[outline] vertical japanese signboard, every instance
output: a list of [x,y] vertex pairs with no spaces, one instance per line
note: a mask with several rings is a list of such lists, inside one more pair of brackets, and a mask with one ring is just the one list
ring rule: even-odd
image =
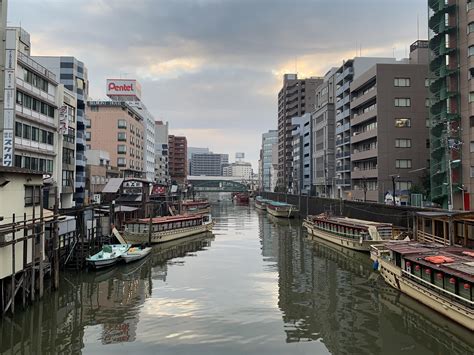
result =
[[4,110],[3,135],[2,158],[2,166],[13,166],[14,156],[14,127],[15,105],[15,73],[17,60],[16,59],[17,54],[16,49],[16,29],[7,29],[6,34],[5,49],[6,47],[5,56],[5,69],[4,73],[5,77],[4,102]]

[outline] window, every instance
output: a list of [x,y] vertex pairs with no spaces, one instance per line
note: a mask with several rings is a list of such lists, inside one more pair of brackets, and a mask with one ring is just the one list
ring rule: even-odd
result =
[[395,147],[398,148],[411,148],[411,139],[405,139],[399,138],[395,140]]
[[91,128],[91,120],[89,119],[85,119],[85,124],[86,128]]
[[48,160],[46,161],[47,167],[47,172],[52,173],[53,171],[53,160]]
[[428,117],[426,120],[426,127],[429,128],[430,128],[430,120]]
[[52,132],[47,132],[47,144],[50,145],[54,145],[54,133]]
[[117,153],[122,154],[126,154],[127,150],[126,147],[127,149],[126,145],[118,145],[117,148]]
[[396,190],[401,191],[406,190],[410,190],[412,186],[412,182],[410,181],[396,181]]
[[397,87],[409,87],[410,85],[410,78],[395,78],[394,81],[394,86]]
[[397,159],[396,162],[396,168],[399,169],[408,169],[412,167],[412,160],[410,159]]
[[118,122],[118,128],[127,128],[127,124],[126,120],[122,119],[120,119],[116,122]]
[[86,131],[85,133],[86,141],[91,141],[91,133],[90,131]]
[[473,153],[474,151],[474,141],[471,141],[470,144],[470,152]]
[[15,136],[16,136],[21,138],[22,136],[22,124],[19,122],[15,122]]
[[117,137],[118,141],[126,141],[126,132],[118,132],[118,136]]
[[405,128],[411,127],[411,119],[409,118],[399,118],[395,119],[395,127],[400,128]]
[[467,33],[471,33],[474,32],[474,22],[472,22],[468,24],[467,29]]
[[39,140],[39,128],[35,127],[32,127],[32,131],[31,133],[32,139],[31,137],[32,141],[34,141],[38,142]]
[[40,195],[39,197],[40,191],[41,191],[39,186],[25,186],[25,199],[24,197],[25,203],[25,207],[29,206],[38,205],[40,201]]
[[468,99],[469,103],[470,103],[474,102],[474,92],[470,92],[469,94],[469,98]]
[[471,166],[470,169],[470,177],[473,178],[474,178],[474,167]]
[[474,55],[474,45],[470,46],[468,48],[468,56],[470,56]]
[[120,167],[125,167],[126,165],[126,159],[124,158],[117,158],[117,166]]
[[411,99],[409,98],[395,98],[394,103],[396,108],[397,107],[410,107],[411,105]]
[[31,139],[31,126],[25,125],[23,125],[23,138],[27,139]]
[[426,108],[430,107],[431,103],[431,102],[430,98],[426,98],[425,101],[425,107],[428,107]]
[[69,170],[63,170],[62,173],[62,186],[73,186],[74,182],[74,172]]
[[430,148],[430,139],[426,139],[425,146],[426,144],[426,148]]
[[40,130],[40,142],[46,144],[47,142],[47,131],[43,130]]
[[66,164],[71,164],[69,165],[75,164],[74,155],[74,150],[66,148],[63,148],[63,153],[62,162]]

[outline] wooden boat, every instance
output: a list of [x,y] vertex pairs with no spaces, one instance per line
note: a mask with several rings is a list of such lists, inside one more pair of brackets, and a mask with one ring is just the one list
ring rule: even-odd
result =
[[291,218],[295,216],[295,214],[299,212],[298,208],[294,205],[289,204],[281,202],[271,201],[269,201],[266,206],[267,212],[276,217],[285,218]]
[[121,255],[121,258],[127,263],[128,263],[142,259],[148,255],[152,251],[152,247],[144,247],[146,248],[138,247],[130,247],[127,252]]
[[249,194],[245,193],[237,193],[234,197],[235,201],[238,203],[248,203],[249,201]]
[[324,213],[316,216],[309,216],[304,220],[303,225],[306,229],[308,233],[313,235],[317,239],[319,238],[351,249],[366,252],[370,252],[370,246],[374,244],[380,244],[384,241],[392,238],[393,225],[386,223],[382,223],[342,217],[332,217]]
[[130,244],[116,244],[112,245],[104,245],[101,251],[93,255],[86,258],[86,262],[91,266],[96,269],[107,267],[113,265],[118,262],[123,254],[130,248]]
[[267,204],[272,200],[265,199],[260,196],[257,196],[255,199],[255,207],[258,209],[267,211],[266,210]]
[[187,200],[182,203],[182,213],[185,214],[194,214],[209,213],[211,209],[209,201],[206,199],[203,199],[199,200]]
[[[180,215],[164,217],[156,217],[151,219],[151,243],[161,243],[212,230],[214,223],[210,214],[198,214],[194,215]],[[149,239],[149,234],[150,218],[127,221],[123,233],[124,238],[128,243],[139,244],[148,243]]]
[[374,245],[371,249],[371,258],[382,276],[388,284],[474,332],[474,251],[469,249],[406,241],[392,241],[379,245]]

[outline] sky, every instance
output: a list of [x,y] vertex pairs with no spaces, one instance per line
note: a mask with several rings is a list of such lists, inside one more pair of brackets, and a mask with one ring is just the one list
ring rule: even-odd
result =
[[299,77],[322,76],[332,67],[341,65],[344,60],[358,55],[406,58],[410,44],[419,38],[427,39],[427,0],[113,0],[9,0],[8,26],[21,26],[31,34],[33,55],[61,55],[74,56],[85,63],[89,71],[90,99],[104,99],[106,78],[125,78],[136,79],[142,84],[142,100],[158,120],[169,121],[171,134],[188,136],[188,146],[205,147],[216,153],[229,153],[232,161],[235,152],[245,152],[247,160],[257,167],[262,132],[277,128],[277,95],[282,83],[283,74],[297,72]]

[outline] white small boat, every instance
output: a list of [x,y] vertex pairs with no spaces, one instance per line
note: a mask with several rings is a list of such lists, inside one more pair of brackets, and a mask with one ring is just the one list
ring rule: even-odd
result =
[[146,248],[138,247],[130,247],[127,252],[121,255],[121,258],[127,263],[128,263],[142,259],[148,255],[152,251],[152,247],[144,247]]
[[103,245],[102,250],[95,254],[86,258],[86,262],[94,268],[97,269],[113,265],[118,262],[123,254],[127,252],[131,245],[129,244],[116,244],[112,245]]

